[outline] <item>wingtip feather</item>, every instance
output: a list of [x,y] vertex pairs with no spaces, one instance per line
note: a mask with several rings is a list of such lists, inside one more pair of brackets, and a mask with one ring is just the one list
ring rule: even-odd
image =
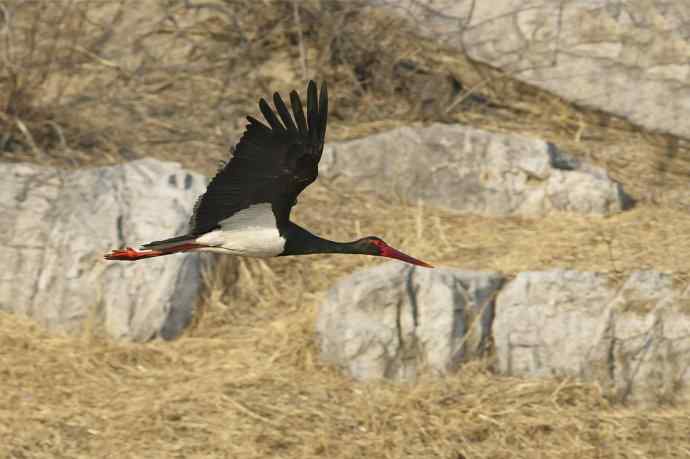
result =
[[315,94],[317,87],[317,83],[313,80],[309,80],[308,85],[308,93],[313,91]]
[[319,97],[319,115],[321,132],[320,133],[320,139],[322,143],[325,141],[325,137],[327,124],[328,112],[328,94],[327,85],[325,81],[322,84]]
[[266,125],[252,117],[247,117],[250,123],[266,129],[277,131],[289,131],[311,139],[314,142],[324,142],[326,130],[328,110],[328,91],[326,82],[322,82],[320,91],[315,80],[309,80],[307,90],[306,117],[304,112],[299,94],[296,90],[290,91],[290,100],[292,108],[292,117],[285,103],[278,92],[273,93],[273,100],[276,110],[274,111],[264,97],[259,100],[259,107],[269,126]]
[[273,96],[274,104],[279,115],[283,123],[289,132],[297,134],[297,128],[294,123],[288,109],[279,93],[275,92]]
[[285,131],[285,128],[278,119],[270,106],[267,101],[262,97],[259,102],[259,107],[266,120],[269,124],[272,129],[276,131]]
[[308,128],[304,113],[302,107],[302,103],[298,93],[295,89],[290,94],[290,98],[294,116],[301,136],[307,136],[308,132]]
[[309,81],[307,93],[307,121],[309,130],[309,134],[313,142],[317,141],[321,134],[319,128],[319,118],[318,107],[317,88],[316,83],[312,80]]

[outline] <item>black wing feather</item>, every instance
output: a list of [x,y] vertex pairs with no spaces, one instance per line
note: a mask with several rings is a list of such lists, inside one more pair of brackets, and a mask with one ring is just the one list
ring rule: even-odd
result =
[[313,143],[317,142],[320,137],[320,133],[318,125],[319,115],[318,109],[317,94],[316,84],[311,80],[308,86],[307,103],[307,118],[310,138]]
[[289,132],[293,135],[297,135],[298,131],[288,109],[277,91],[274,95],[274,104],[279,115],[283,123]]
[[259,107],[269,126],[248,115],[249,123],[239,142],[233,149],[233,156],[210,182],[205,193],[198,200],[190,224],[192,228],[190,235],[199,235],[217,228],[221,221],[254,204],[271,203],[280,227],[287,222],[291,209],[300,193],[318,177],[318,164],[321,158],[325,138],[328,104],[326,83],[322,85],[318,98],[316,84],[310,80],[308,87],[306,120],[299,95],[294,90],[290,95],[292,115],[278,94],[273,95],[279,119],[266,101],[261,98]]
[[256,129],[263,130],[264,135],[270,135],[271,133],[271,129],[260,121],[255,118],[251,116],[246,116],[247,119],[250,123],[250,125],[246,127],[249,128]]
[[278,119],[273,111],[270,107],[266,100],[262,98],[259,103],[259,106],[262,113],[272,129],[276,131],[284,131],[285,129]]
[[305,117],[302,108],[302,104],[298,94],[296,91],[292,91],[290,95],[291,99],[291,103],[293,111],[299,130],[301,136],[306,137],[308,134],[308,129]]
[[321,87],[319,99],[319,127],[321,131],[319,140],[321,144],[324,144],[327,124],[328,108],[328,101],[327,88],[324,83]]

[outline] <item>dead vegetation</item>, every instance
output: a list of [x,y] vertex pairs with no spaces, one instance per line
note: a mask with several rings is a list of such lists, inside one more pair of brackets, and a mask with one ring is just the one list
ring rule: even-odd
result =
[[106,37],[106,31],[90,24],[83,4],[75,1],[63,2],[62,8],[51,8],[46,2],[0,2],[0,157],[4,160],[24,160],[75,165],[89,160],[82,152],[106,147],[109,139],[103,127],[80,111],[85,100],[94,99],[89,92],[99,90],[93,85],[94,75],[88,75],[88,69],[98,50],[98,44]]
[[142,345],[113,344],[96,340],[53,337],[16,318],[3,316],[0,355],[3,389],[0,393],[0,450],[4,457],[116,457],[129,458],[154,457],[415,458],[579,458],[688,457],[690,421],[686,407],[666,407],[649,410],[610,406],[595,386],[570,380],[531,380],[493,376],[481,363],[468,364],[458,376],[414,385],[376,384],[354,384],[319,363],[312,340],[313,308],[283,312],[281,320],[228,326],[217,336],[190,337],[171,343],[153,343]]
[[[469,217],[333,188],[324,180],[308,189],[296,210],[296,219],[326,237],[343,240],[374,234],[433,264],[511,273],[560,267],[623,275],[637,269],[672,271],[683,285],[688,285],[690,214],[672,196],[686,190],[690,174],[690,147],[685,140],[643,131],[625,121],[579,108],[415,35],[409,21],[366,7],[366,2],[218,0],[214,1],[86,2],[61,0],[61,8],[48,8],[49,1],[0,2],[0,159],[77,166],[109,164],[144,155],[173,160],[206,173],[212,172],[244,127],[244,115],[256,112],[257,98],[302,87],[306,78],[327,79],[333,98],[329,140],[348,139],[410,123],[453,122],[547,138],[564,149],[606,167],[641,204],[634,210],[606,219],[560,215],[538,220]],[[316,308],[326,289],[341,275],[380,261],[364,257],[312,256],[268,261],[223,259],[206,276],[206,288],[194,328],[176,343],[123,344],[92,337],[54,337],[18,318],[0,314],[0,456],[15,457],[445,457],[449,458],[542,457],[687,457],[690,453],[690,407],[668,406],[652,409],[612,406],[596,385],[567,380],[529,380],[499,377],[490,372],[490,362],[477,362],[443,381],[423,381],[416,385],[355,384],[319,363],[313,330]]]

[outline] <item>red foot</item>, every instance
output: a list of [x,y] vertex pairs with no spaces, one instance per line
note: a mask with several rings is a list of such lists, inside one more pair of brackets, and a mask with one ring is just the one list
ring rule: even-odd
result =
[[187,243],[176,246],[169,247],[164,250],[151,250],[139,251],[130,247],[123,250],[114,250],[110,253],[105,255],[104,258],[108,260],[134,261],[142,259],[166,255],[178,252],[185,252],[204,247],[203,245],[191,243]]
[[123,250],[114,250],[110,253],[105,255],[104,258],[108,260],[137,261],[136,260],[164,255],[168,253],[150,250],[144,251],[138,251],[130,247]]

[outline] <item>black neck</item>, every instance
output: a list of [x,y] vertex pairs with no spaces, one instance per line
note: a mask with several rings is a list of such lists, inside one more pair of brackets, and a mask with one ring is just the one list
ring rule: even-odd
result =
[[348,242],[338,242],[327,240],[313,234],[301,227],[289,221],[289,225],[281,232],[286,241],[285,247],[280,256],[293,255],[298,255],[322,253],[345,253],[349,254],[366,253],[355,243],[358,241]]

